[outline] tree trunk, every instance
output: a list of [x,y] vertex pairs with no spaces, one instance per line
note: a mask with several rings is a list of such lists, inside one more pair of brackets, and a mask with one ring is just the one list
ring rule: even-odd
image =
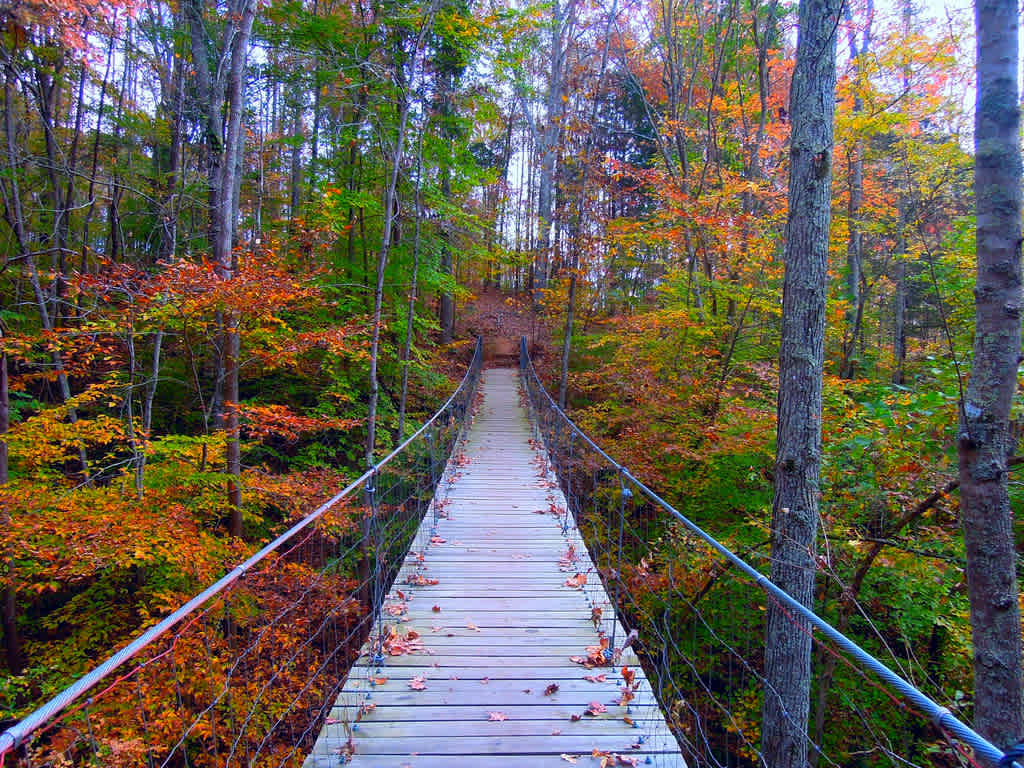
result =
[[906,268],[904,239],[901,233],[894,280],[895,284],[894,305],[894,326],[893,347],[894,365],[891,382],[895,385],[902,385],[905,379],[904,368],[906,357]]
[[966,552],[975,681],[974,725],[977,731],[1004,749],[1024,737],[1021,632],[1012,511],[1007,494],[1007,463],[1011,449],[1009,418],[1020,363],[1022,290],[1021,265],[1021,159],[1019,150],[1018,59],[1018,6],[1013,0],[981,0],[976,4],[977,52],[977,108],[975,120],[975,190],[977,221],[976,325],[971,375],[962,407],[958,446],[961,489],[961,516]]
[[409,366],[413,334],[415,305],[417,296],[417,288],[423,211],[422,200],[422,180],[423,134],[418,143],[416,164],[417,174],[415,200],[415,219],[413,249],[413,267],[409,292],[406,331],[402,354],[402,371],[397,433],[399,443],[404,439],[404,425],[407,402]]
[[[17,628],[16,592],[13,581],[12,564],[12,548],[6,541],[2,546],[2,589],[0,589],[0,624],[3,630],[7,669],[10,675],[18,675],[23,671],[24,663],[19,634]],[[0,488],[5,488],[9,481],[8,460],[8,446],[6,438],[10,423],[8,368],[8,360],[6,352],[1,352],[0,357]],[[0,503],[0,530],[10,531],[11,515],[8,506]],[[0,337],[5,335],[0,327]]]
[[[395,200],[409,116],[409,103],[406,99],[402,104],[390,176],[385,192],[383,228],[381,246],[378,254],[371,344],[369,382],[370,386],[367,423],[366,462],[368,467],[375,466],[374,456],[376,431],[376,419],[379,394],[378,365],[385,270],[390,252],[395,212]],[[438,0],[432,0],[415,44],[410,82],[415,82],[418,65],[418,59],[438,6]]]
[[[234,252],[244,137],[242,130],[243,98],[249,41],[255,17],[255,0],[233,0],[229,8],[227,27],[216,57],[221,62],[228,61],[228,68],[218,67],[215,75],[209,68],[210,48],[200,0],[189,0],[184,9],[189,23],[194,67],[205,116],[208,159],[207,164],[210,224],[209,229],[215,267],[219,280],[233,280],[237,270],[237,258]],[[220,340],[216,380],[223,389],[223,399],[219,421],[226,440],[227,501],[229,508],[229,532],[235,536],[242,536],[241,471],[238,415],[238,369],[240,349],[240,316],[237,308],[226,308],[220,316]],[[227,109],[227,125],[221,120],[225,105]]]
[[[848,230],[847,253],[846,298],[849,303],[846,314],[846,323],[839,374],[842,379],[853,379],[856,372],[856,349],[861,330],[864,300],[861,293],[863,254],[863,239],[859,218],[864,196],[863,169],[864,142],[857,136],[853,142],[848,160],[848,195],[847,210]],[[873,0],[868,0],[862,42],[858,47],[852,11],[849,4],[844,4],[844,13],[848,25],[847,35],[856,91],[854,97],[853,112],[855,116],[863,111],[863,100],[860,90],[864,84],[863,59],[870,45],[873,16]]]
[[[811,607],[813,596],[821,450],[822,386],[831,190],[836,38],[840,0],[801,0],[799,7],[799,34],[790,103],[792,125],[781,340],[780,346],[777,445],[772,522],[771,580],[802,604]],[[803,768],[807,765],[811,667],[811,637],[809,625],[769,600],[767,615],[762,749],[766,763],[773,768]]]

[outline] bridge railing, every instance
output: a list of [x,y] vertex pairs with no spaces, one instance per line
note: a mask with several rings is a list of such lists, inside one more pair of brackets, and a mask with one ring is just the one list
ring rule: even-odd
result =
[[525,338],[521,342],[521,370],[537,433],[567,501],[564,526],[577,525],[612,604],[603,606],[602,621],[614,649],[627,641],[614,634],[638,631],[633,642],[689,766],[767,766],[761,750],[760,723],[764,697],[774,695],[764,676],[764,618],[769,600],[779,605],[798,631],[810,633],[815,641],[811,723],[793,724],[794,732],[807,733],[811,766],[1015,765],[998,749],[954,715],[960,699],[943,706],[920,689],[943,699],[940,664],[917,660],[894,641],[888,647],[899,674],[771,583],[767,576],[687,518],[607,454],[569,419],[546,391],[533,366]]
[[323,725],[348,670],[372,631],[380,631],[383,600],[424,515],[432,514],[434,492],[471,410],[482,365],[482,345],[478,338],[470,367],[457,390],[429,421],[378,464],[262,549],[0,736],[0,767],[51,768],[70,766],[204,768],[218,766],[300,766]]

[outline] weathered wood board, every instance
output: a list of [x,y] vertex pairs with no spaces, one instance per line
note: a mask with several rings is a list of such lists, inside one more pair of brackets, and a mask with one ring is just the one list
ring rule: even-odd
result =
[[[626,633],[612,622],[610,603],[576,530],[551,510],[565,510],[565,500],[546,467],[519,396],[517,370],[492,368],[485,373],[482,402],[464,444],[450,462],[433,503],[439,515],[426,518],[384,606],[384,632],[397,638],[389,653],[376,657],[379,647],[369,647],[350,673],[304,768],[332,766],[438,768],[456,764],[487,768],[522,764],[534,767],[600,764],[593,751],[616,754],[611,764],[686,767],[632,650],[624,649],[615,664],[591,668],[570,659],[584,659],[606,636],[621,644]],[[635,675],[632,701],[622,705],[623,665]],[[580,589],[566,584],[579,573],[588,577]],[[603,609],[595,627],[594,608]]]

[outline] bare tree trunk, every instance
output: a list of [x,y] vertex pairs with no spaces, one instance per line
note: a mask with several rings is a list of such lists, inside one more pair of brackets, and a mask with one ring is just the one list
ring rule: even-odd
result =
[[[848,202],[847,207],[848,229],[847,255],[846,296],[848,303],[839,376],[849,380],[855,376],[857,343],[861,332],[864,299],[861,294],[863,241],[859,218],[863,199],[864,142],[859,138],[855,138],[848,161]],[[853,112],[855,116],[863,111],[863,101],[859,89],[864,85],[863,60],[870,46],[873,15],[873,0],[868,0],[865,23],[861,42],[858,46],[852,12],[849,4],[844,5],[844,15],[849,26],[847,32],[851,61],[853,66],[856,92],[854,96]]]
[[[771,580],[803,605],[811,606],[813,597],[821,451],[822,388],[832,168],[836,35],[840,0],[801,0],[799,7],[799,31],[790,105],[792,125],[781,340],[780,346],[777,445],[772,521]],[[788,613],[770,600],[767,613],[762,749],[766,763],[773,768],[803,768],[807,765],[811,667],[811,633],[805,621]]]
[[893,348],[894,366],[891,380],[894,385],[902,385],[904,381],[904,368],[906,357],[906,311],[907,307],[906,294],[906,270],[904,237],[901,233],[900,237],[901,245],[896,266],[896,273],[894,277],[895,287],[895,292],[893,301],[894,323]]
[[1021,267],[1022,170],[1019,147],[1018,60],[1018,6],[1014,0],[980,0],[976,3],[977,57],[977,107],[975,119],[975,190],[977,221],[976,325],[971,373],[962,409],[958,446],[961,489],[961,519],[965,540],[975,682],[974,725],[977,731],[1004,749],[1024,737],[1024,690],[1018,584],[1016,579],[1013,516],[1007,492],[1007,462],[1012,449],[1009,420],[1021,355],[1022,276]]
[[[0,624],[3,628],[7,670],[12,675],[19,675],[24,669],[24,660],[17,625],[16,591],[13,580],[12,563],[12,545],[5,541],[0,554],[0,566],[3,582],[0,592]],[[8,376],[8,358],[5,351],[0,353],[0,487],[5,488],[9,481],[8,445],[6,438],[10,425],[9,385]],[[11,524],[11,515],[8,505],[0,503],[0,530],[9,531]],[[4,329],[0,326],[0,337],[6,335]]]
[[414,316],[417,293],[417,289],[422,222],[422,172],[423,134],[421,133],[418,144],[416,165],[417,173],[415,201],[415,222],[413,248],[413,268],[409,292],[408,310],[405,339],[402,354],[402,372],[397,434],[400,442],[404,437],[404,425],[407,403],[409,364],[413,334]]
[[[379,394],[378,365],[385,270],[390,252],[395,213],[395,201],[409,114],[409,99],[404,99],[402,105],[390,176],[385,192],[382,240],[378,256],[371,344],[369,382],[368,430],[365,456],[368,467],[373,467],[376,432],[376,419]],[[414,49],[410,82],[415,82],[418,69],[418,60],[427,34],[432,26],[439,0],[432,0],[418,35]]]
[[[5,68],[4,89],[4,126],[9,174],[9,186],[0,180],[0,188],[4,197],[4,210],[15,236],[18,252],[26,269],[43,330],[53,331],[54,327],[46,296],[42,288],[37,265],[33,254],[29,248],[29,239],[18,180],[19,169],[14,134],[15,130],[12,107],[13,98],[11,84],[15,76],[9,63]],[[56,349],[49,354],[56,373],[62,402],[67,403],[72,397],[62,353]],[[79,446],[78,451],[81,470],[85,482],[89,482],[89,469],[85,446]],[[73,424],[78,421],[77,410],[72,406],[67,406],[68,420]]]

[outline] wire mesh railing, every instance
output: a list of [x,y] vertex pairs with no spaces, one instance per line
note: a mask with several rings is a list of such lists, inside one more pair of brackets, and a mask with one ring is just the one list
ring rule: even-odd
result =
[[373,468],[229,573],[0,736],[0,768],[54,768],[68,766],[211,768],[218,766],[300,766],[325,721],[349,669],[373,631],[380,633],[384,599],[424,516],[430,513],[435,489],[471,412],[482,365],[482,344],[478,338],[472,362],[459,388],[427,423]]
[[524,337],[521,342],[521,373],[536,432],[568,503],[563,527],[578,529],[609,597],[606,605],[595,606],[595,613],[627,632],[636,631],[635,647],[688,765],[725,767],[768,766],[761,748],[761,714],[765,697],[775,695],[764,675],[765,614],[769,602],[776,603],[798,631],[811,633],[816,646],[810,723],[791,723],[795,732],[807,734],[810,766],[1006,766],[1018,764],[954,715],[958,702],[943,706],[921,689],[941,691],[924,665],[911,658],[900,660],[898,649],[891,647],[899,674],[770,582],[769,578],[696,525],[609,456],[568,418],[546,391],[533,366]]

